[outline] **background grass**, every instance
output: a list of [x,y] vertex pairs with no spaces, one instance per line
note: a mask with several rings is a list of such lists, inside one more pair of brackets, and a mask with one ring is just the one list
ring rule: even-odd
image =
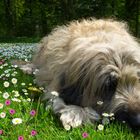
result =
[[[30,46],[33,44],[0,44],[0,57],[1,55],[0,61],[4,59],[6,61],[0,65],[0,101],[4,106],[0,109],[0,113],[5,111],[6,115],[4,118],[0,118],[0,130],[4,131],[0,136],[0,140],[18,140],[18,136],[23,136],[24,140],[80,140],[84,139],[91,140],[139,140],[140,136],[139,132],[133,132],[124,124],[120,124],[116,121],[110,124],[106,125],[102,131],[97,129],[97,124],[93,125],[87,125],[72,129],[70,131],[66,131],[62,126],[60,121],[58,117],[54,115],[51,109],[46,111],[43,104],[38,100],[32,100],[31,95],[37,95],[42,94],[28,89],[30,87],[34,87],[41,88],[36,86],[33,81],[34,79],[34,75],[29,75],[25,74],[17,68],[13,67],[10,63],[10,58],[15,58],[19,59],[18,55],[20,56],[27,51],[22,48],[26,46]],[[6,57],[5,53],[1,50],[11,47],[16,46],[16,45],[21,48],[21,51],[16,51]],[[20,124],[15,125],[11,122],[13,118],[21,118],[23,122]],[[11,84],[7,88],[3,85],[6,80]],[[15,109],[16,113],[12,115],[9,112],[10,109]],[[29,115],[31,110],[35,110],[36,114],[33,116]],[[32,130],[38,131],[35,136],[30,135]],[[11,83],[12,78],[18,79],[16,84]],[[21,96],[15,97],[14,91],[18,91]],[[8,107],[5,103],[6,100],[11,100],[11,103]],[[6,99],[3,96],[6,91],[10,96]],[[88,136],[85,138],[81,137],[84,132],[88,133]],[[16,98],[20,100],[20,102],[13,101],[13,98]],[[20,83],[26,83],[24,85]],[[31,101],[28,101],[30,97]],[[7,53],[9,51],[5,50]],[[17,55],[15,54],[20,53]],[[22,59],[22,57],[19,58]]]

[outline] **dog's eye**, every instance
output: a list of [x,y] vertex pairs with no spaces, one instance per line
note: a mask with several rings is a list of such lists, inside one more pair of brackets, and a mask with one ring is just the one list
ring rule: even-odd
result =
[[105,84],[103,90],[104,94],[103,95],[103,100],[111,100],[116,90],[118,82],[118,79],[115,77],[110,75],[106,77]]
[[110,76],[112,75],[108,76],[105,83],[106,87],[111,88],[112,87],[116,87],[118,80],[115,76]]

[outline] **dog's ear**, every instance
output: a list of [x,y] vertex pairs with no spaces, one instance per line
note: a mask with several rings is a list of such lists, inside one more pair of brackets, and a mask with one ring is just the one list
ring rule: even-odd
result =
[[20,68],[18,69],[21,69],[24,73],[31,74],[34,72],[34,65],[32,63],[20,60],[12,60],[11,63],[12,65],[16,65]]

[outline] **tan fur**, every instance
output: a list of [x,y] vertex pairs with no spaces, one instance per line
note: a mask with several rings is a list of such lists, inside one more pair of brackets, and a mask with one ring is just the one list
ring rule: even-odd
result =
[[[90,19],[86,20],[71,22],[70,24],[56,28],[51,34],[46,37],[44,37],[40,44],[40,48],[38,52],[34,57],[33,62],[39,70],[38,74],[36,75],[37,81],[39,84],[48,86],[51,90],[59,90],[58,79],[60,74],[65,70],[67,77],[67,84],[74,83],[82,77],[83,71],[86,71],[86,75],[84,77],[81,81],[81,87],[88,81],[89,82],[87,87],[85,87],[84,98],[82,104],[84,106],[90,106],[94,101],[94,91],[96,90],[96,86],[102,84],[103,81],[98,80],[101,75],[108,73],[114,72],[119,78],[119,82],[117,90],[120,90],[116,94],[116,96],[120,96],[119,99],[122,102],[128,102],[131,95],[132,94],[140,95],[138,89],[140,88],[139,79],[137,73],[140,69],[140,50],[139,45],[133,37],[128,33],[126,25],[123,23],[111,20],[100,20]],[[133,92],[135,93],[128,93]]]
[[[124,107],[127,111],[136,112],[140,114],[140,72],[140,47],[138,43],[134,37],[128,32],[127,27],[125,23],[119,22],[112,20],[103,20],[87,19],[89,20],[76,21],[72,22],[68,25],[59,27],[53,30],[51,34],[43,38],[39,45],[37,53],[33,56],[33,68],[39,70],[36,74],[36,80],[39,85],[46,86],[49,91],[57,91],[61,93],[62,89],[78,83],[78,86],[76,85],[79,91],[82,91],[82,98],[79,105],[83,107],[93,107],[99,114],[103,112],[117,112],[120,108]],[[117,80],[117,86],[115,92],[110,100],[106,100],[110,94],[105,92],[104,84],[107,83],[107,79],[109,76]],[[63,109],[67,110],[62,116],[63,123],[68,119],[63,116],[67,116],[67,112],[71,116],[69,109]],[[62,88],[60,78],[64,73],[65,77],[65,84]],[[100,101],[104,103],[100,106],[96,103]],[[54,108],[59,108],[56,104],[64,104],[56,102]],[[81,115],[79,114],[74,118],[77,118]],[[73,110],[77,109],[76,105]],[[83,110],[81,107],[81,113]],[[63,107],[66,108],[65,104]],[[95,115],[97,113],[92,113]]]

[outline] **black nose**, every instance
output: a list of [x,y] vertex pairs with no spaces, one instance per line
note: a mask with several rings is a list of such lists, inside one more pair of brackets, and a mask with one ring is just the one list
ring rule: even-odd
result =
[[140,114],[129,114],[128,117],[127,121],[131,128],[136,129],[140,129]]
[[133,112],[129,112],[122,110],[118,111],[115,115],[115,118],[119,121],[127,123],[132,129],[136,130],[140,130],[140,113],[138,114]]

